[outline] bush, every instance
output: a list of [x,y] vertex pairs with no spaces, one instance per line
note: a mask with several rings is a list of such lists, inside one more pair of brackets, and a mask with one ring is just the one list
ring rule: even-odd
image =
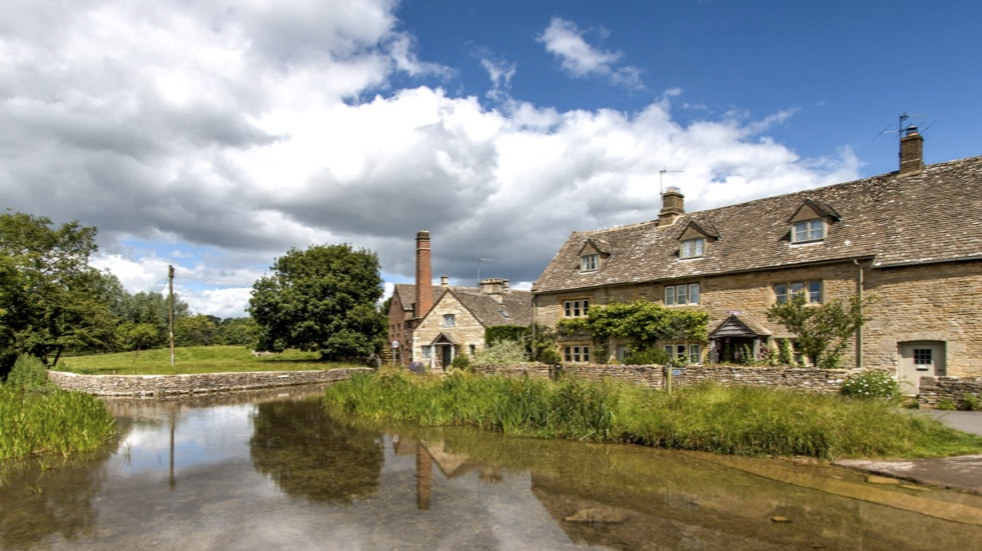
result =
[[954,401],[946,398],[938,401],[935,405],[935,410],[948,411],[953,411],[957,409],[957,407]]
[[982,411],[982,398],[978,395],[969,394],[965,394],[962,398],[962,409],[968,411]]
[[47,374],[47,366],[39,359],[31,355],[23,354],[17,358],[7,380],[7,385],[13,388],[29,392],[50,392],[56,388],[48,379]]
[[662,349],[653,347],[634,351],[631,351],[624,361],[625,365],[666,365],[670,362],[670,358],[667,352]]
[[456,370],[466,370],[470,368],[471,363],[470,358],[466,355],[461,354],[455,357],[452,361],[450,367]]
[[409,364],[408,368],[410,372],[418,374],[423,374],[425,371],[425,367],[423,363],[418,361],[414,361]]
[[500,340],[475,353],[474,363],[482,365],[499,365],[501,366],[519,364],[527,361],[527,356],[524,344],[514,340]]
[[900,387],[898,381],[888,372],[877,370],[864,370],[864,371],[850,375],[843,384],[841,391],[843,395],[859,398],[884,398],[891,399],[900,396]]

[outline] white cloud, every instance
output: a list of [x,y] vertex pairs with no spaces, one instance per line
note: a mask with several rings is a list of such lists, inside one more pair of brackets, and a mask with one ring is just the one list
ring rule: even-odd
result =
[[560,59],[562,68],[575,77],[583,77],[599,75],[609,77],[612,83],[632,89],[640,89],[644,88],[640,75],[640,69],[633,66],[617,66],[616,64],[624,55],[620,52],[611,52],[598,49],[588,43],[584,38],[584,34],[575,23],[558,17],[553,17],[549,25],[537,40],[545,45],[546,50]]
[[[448,70],[415,57],[413,38],[397,32],[392,0],[249,2],[226,7],[165,0],[148,6],[112,2],[72,3],[68,15],[55,2],[16,0],[6,13],[16,14],[18,25],[0,25],[0,196],[15,210],[98,226],[102,254],[93,262],[114,272],[130,291],[158,290],[168,266],[224,284],[221,291],[205,292],[179,282],[182,296],[198,312],[223,316],[240,315],[249,285],[279,256],[292,247],[345,242],[377,251],[386,273],[412,275],[415,231],[428,228],[434,237],[434,272],[465,283],[473,282],[476,258],[496,258],[481,275],[533,282],[570,232],[654,219],[660,207],[657,172],[665,167],[683,172],[672,175],[671,184],[682,188],[689,211],[846,180],[858,175],[858,162],[848,149],[822,159],[806,159],[763,135],[772,126],[794,120],[792,110],[759,117],[736,113],[682,125],[671,114],[683,92],[672,88],[636,114],[603,109],[563,111],[500,95],[492,106],[430,86],[389,90],[394,76],[433,75],[450,79]],[[629,66],[618,65],[621,55],[590,47],[574,24],[556,18],[540,39],[573,74],[632,80],[639,75]],[[488,56],[481,58],[496,90],[506,92],[516,65]],[[159,244],[158,252],[135,251],[122,242],[135,239]],[[174,242],[215,252],[188,257]]]

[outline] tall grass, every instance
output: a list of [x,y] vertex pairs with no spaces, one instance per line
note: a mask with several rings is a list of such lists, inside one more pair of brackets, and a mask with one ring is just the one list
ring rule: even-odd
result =
[[66,456],[80,452],[92,451],[109,441],[115,434],[114,419],[102,402],[86,394],[56,390],[48,393],[38,393],[21,390],[5,384],[0,386],[0,460],[26,458],[34,455],[51,454]]
[[745,387],[727,387],[711,384],[682,389],[673,394],[611,382],[597,384],[571,377],[557,382],[528,378],[482,377],[459,373],[441,379],[389,373],[359,376],[326,389],[327,407],[377,420],[405,422],[426,426],[468,425],[515,435],[575,439],[606,442],[628,442],[660,447],[734,454],[807,456],[826,459],[848,457],[929,457],[982,452],[982,438],[951,430],[934,420],[901,412],[885,401],[848,399],[844,397]]

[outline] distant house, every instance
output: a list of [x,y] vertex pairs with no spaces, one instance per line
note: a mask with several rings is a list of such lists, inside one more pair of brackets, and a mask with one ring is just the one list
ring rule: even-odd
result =
[[[685,213],[681,191],[669,187],[663,194],[663,207],[657,220],[617,228],[573,233],[534,285],[534,322],[554,326],[562,319],[587,315],[588,309],[609,303],[646,299],[673,308],[699,309],[710,313],[709,344],[662,342],[667,352],[695,363],[724,361],[748,350],[758,355],[781,338],[795,338],[783,327],[768,321],[765,312],[773,304],[802,293],[810,304],[862,294],[874,295],[876,300],[866,313],[871,319],[854,337],[854,354],[846,363],[893,369],[916,390],[916,382],[921,375],[982,376],[982,156],[925,166],[922,160],[923,138],[912,128],[901,140],[901,169],[890,174],[698,212]],[[569,362],[599,360],[587,335],[560,338],[560,354]],[[622,343],[609,353],[624,355]]]
[[529,326],[531,319],[531,292],[511,289],[507,279],[491,278],[482,280],[478,288],[450,286],[446,276],[441,277],[441,285],[434,287],[432,283],[431,254],[431,242],[429,232],[419,231],[416,240],[416,284],[396,284],[389,311],[389,342],[398,352],[398,360],[404,364],[418,359],[431,369],[444,369],[459,354],[472,355],[485,347],[484,330],[488,327],[502,325]]

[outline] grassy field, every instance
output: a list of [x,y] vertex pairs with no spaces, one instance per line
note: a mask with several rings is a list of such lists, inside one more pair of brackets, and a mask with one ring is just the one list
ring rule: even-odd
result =
[[337,411],[376,421],[409,423],[421,426],[467,425],[518,436],[634,443],[656,447],[749,455],[804,456],[826,459],[854,457],[934,457],[982,453],[982,438],[955,431],[930,418],[905,414],[892,403],[881,399],[862,399],[770,389],[709,384],[677,390],[674,394],[612,382],[598,384],[572,378],[557,382],[528,378],[480,377],[458,373],[442,379],[384,372],[377,375],[359,376],[326,389],[325,404]]
[[175,367],[170,367],[170,349],[157,349],[131,352],[62,358],[54,370],[87,374],[160,375],[229,372],[321,370],[352,366],[348,364],[324,362],[318,360],[319,354],[315,352],[303,352],[292,350],[267,356],[254,356],[249,349],[239,346],[205,346],[199,347],[180,347],[175,349]]

